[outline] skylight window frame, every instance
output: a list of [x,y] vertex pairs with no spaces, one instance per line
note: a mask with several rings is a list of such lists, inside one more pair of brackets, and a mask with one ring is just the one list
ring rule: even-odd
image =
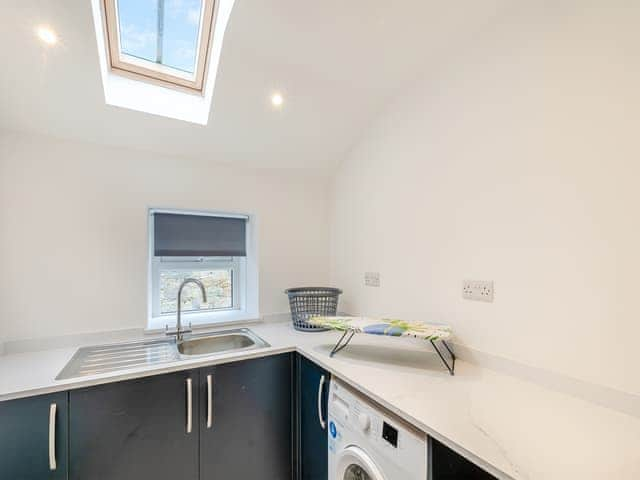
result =
[[109,66],[113,72],[138,80],[149,82],[163,86],[193,93],[203,94],[209,59],[209,53],[213,36],[217,10],[218,0],[202,0],[202,7],[195,68],[195,72],[190,74],[168,66],[137,58],[121,52],[119,22],[117,8],[117,0],[103,0],[102,5]]

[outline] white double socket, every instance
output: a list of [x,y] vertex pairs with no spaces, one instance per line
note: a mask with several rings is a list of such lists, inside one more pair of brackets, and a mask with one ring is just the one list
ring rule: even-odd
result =
[[494,296],[494,288],[493,281],[467,280],[463,280],[462,285],[462,295],[464,299],[488,302],[493,302]]

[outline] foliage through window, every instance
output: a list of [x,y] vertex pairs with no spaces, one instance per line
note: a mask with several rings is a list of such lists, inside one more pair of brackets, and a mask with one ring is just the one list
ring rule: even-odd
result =
[[186,278],[194,278],[199,280],[204,284],[207,295],[207,303],[202,303],[201,290],[191,284],[185,286],[182,296],[182,312],[210,311],[233,308],[233,269],[181,270],[171,269],[161,270],[159,276],[159,302],[160,314],[175,314],[177,310],[177,296],[180,285]]

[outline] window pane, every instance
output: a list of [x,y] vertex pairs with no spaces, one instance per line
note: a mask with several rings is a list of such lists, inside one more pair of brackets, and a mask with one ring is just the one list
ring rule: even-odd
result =
[[160,286],[159,297],[161,314],[175,313],[177,309],[177,295],[180,284],[187,278],[195,278],[200,280],[205,286],[208,302],[203,304],[200,290],[196,285],[190,284],[183,289],[182,298],[182,312],[205,311],[233,308],[232,281],[232,269],[215,270],[164,270],[160,272]]
[[202,0],[117,0],[121,52],[138,58],[170,67],[190,73],[195,72],[202,5]]
[[202,0],[166,0],[163,42],[163,64],[181,70],[191,73],[195,72],[196,61],[202,4]]

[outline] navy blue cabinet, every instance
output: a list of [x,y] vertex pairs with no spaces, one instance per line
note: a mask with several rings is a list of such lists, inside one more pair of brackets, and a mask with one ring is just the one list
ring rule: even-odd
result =
[[67,480],[67,412],[67,392],[58,393],[2,402],[0,402],[0,478],[16,480]]
[[[295,395],[293,387],[295,376],[294,354],[288,353],[198,369],[107,384],[54,394],[0,403],[0,479],[25,480],[210,480],[233,479],[290,480],[294,479]],[[326,439],[321,448],[326,468]],[[50,427],[53,437],[49,438]]]
[[319,366],[299,354],[297,360],[298,385],[298,467],[300,480],[327,480],[328,476],[327,435],[327,428],[326,424],[330,374]]
[[199,372],[195,370],[156,376],[71,391],[69,395],[69,435],[70,441],[69,480],[198,480],[199,410]]
[[238,479],[292,480],[292,384],[293,370],[292,353],[278,355],[226,364],[200,369],[200,480]]

